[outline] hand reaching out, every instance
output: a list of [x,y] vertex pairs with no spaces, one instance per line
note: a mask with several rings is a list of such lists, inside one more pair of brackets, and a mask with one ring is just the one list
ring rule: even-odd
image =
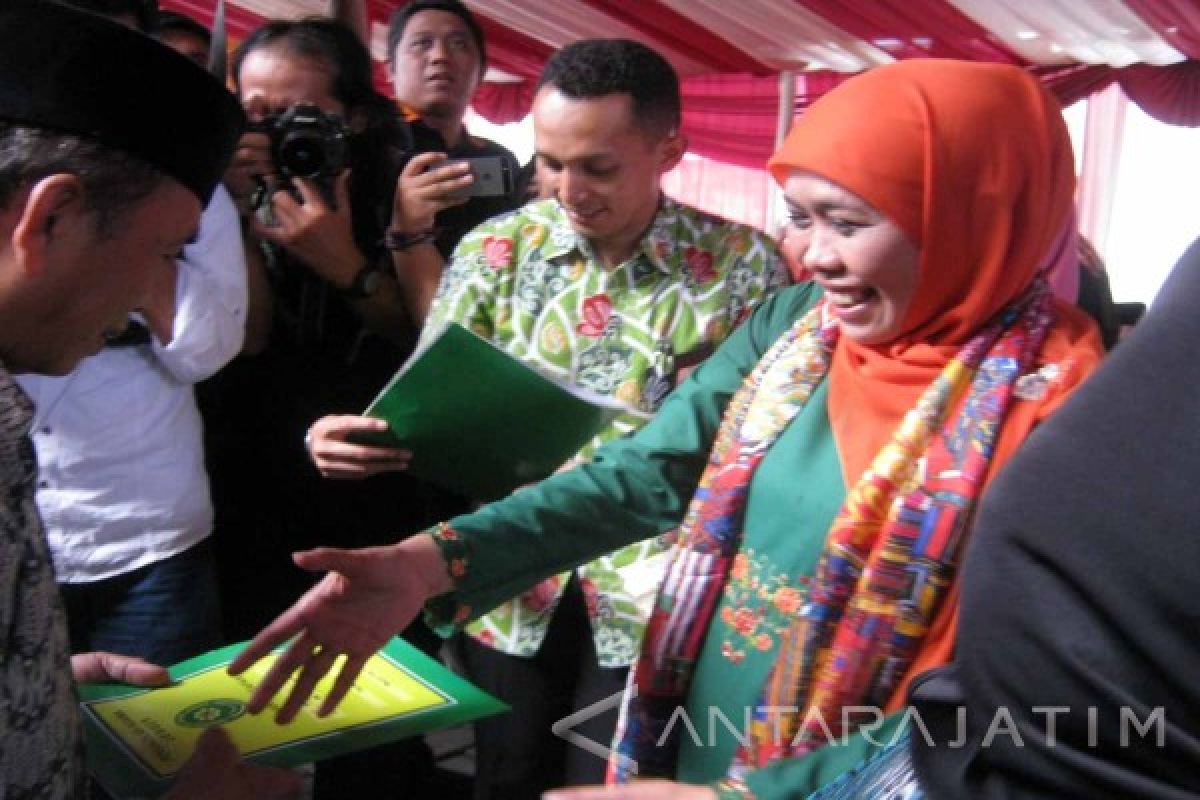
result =
[[294,718],[321,679],[342,655],[347,658],[317,714],[330,714],[350,688],[368,658],[414,619],[426,601],[450,588],[450,578],[440,551],[430,536],[420,534],[396,545],[353,550],[322,548],[293,555],[295,563],[306,570],[328,574],[257,636],[230,665],[229,672],[237,676],[278,646],[293,638],[252,696],[247,708],[258,714],[279,691],[294,671],[300,673],[294,686],[275,718],[282,724]]

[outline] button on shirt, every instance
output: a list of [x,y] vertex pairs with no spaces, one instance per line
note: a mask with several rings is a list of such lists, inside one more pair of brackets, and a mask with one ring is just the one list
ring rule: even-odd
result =
[[197,240],[186,248],[179,263],[173,341],[166,347],[155,341],[136,346],[110,347],[81,362],[72,373],[61,377],[23,375],[18,380],[37,406],[33,434],[40,464],[37,495],[59,582],[90,582],[122,574],[186,550],[211,534],[213,515],[204,460],[202,425],[194,397],[193,384],[210,376],[240,351],[244,335],[247,295],[245,260],[236,209],[220,187],[203,215]]

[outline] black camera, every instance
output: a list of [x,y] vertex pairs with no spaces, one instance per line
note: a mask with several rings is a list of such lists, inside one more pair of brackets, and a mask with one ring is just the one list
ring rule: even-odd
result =
[[297,103],[278,115],[270,116],[253,126],[253,130],[268,134],[272,160],[284,180],[285,187],[292,178],[300,177],[315,181],[327,201],[333,203],[333,181],[347,166],[348,144],[348,130],[339,116],[325,113],[314,104]]

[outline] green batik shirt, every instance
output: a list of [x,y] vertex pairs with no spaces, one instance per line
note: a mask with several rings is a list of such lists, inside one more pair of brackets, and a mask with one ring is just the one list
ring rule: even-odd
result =
[[[643,412],[654,412],[675,383],[677,370],[691,366],[710,353],[766,296],[786,282],[786,272],[773,240],[752,228],[715,217],[665,198],[636,255],[613,269],[605,269],[586,240],[574,232],[556,200],[541,201],[479,226],[462,240],[444,274],[424,330],[430,331],[456,321],[545,373],[615,398]],[[625,547],[577,569],[592,626],[598,661],[601,667],[623,667],[632,664],[665,562],[669,534]],[[549,579],[489,612],[466,629],[481,643],[508,654],[530,657],[538,651],[570,573]],[[601,443],[629,433],[645,420],[631,413],[619,417],[576,455],[586,461]]]

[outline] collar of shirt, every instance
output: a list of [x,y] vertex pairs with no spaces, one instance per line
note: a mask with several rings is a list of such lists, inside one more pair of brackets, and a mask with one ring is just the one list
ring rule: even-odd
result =
[[[641,241],[639,249],[635,256],[640,255],[657,270],[665,275],[671,275],[675,271],[668,260],[671,254],[676,251],[676,229],[681,207],[675,200],[663,195],[655,217]],[[547,259],[560,257],[576,251],[591,262],[597,259],[594,250],[586,238],[574,231],[557,201],[550,200],[554,205],[553,223],[542,252]]]

